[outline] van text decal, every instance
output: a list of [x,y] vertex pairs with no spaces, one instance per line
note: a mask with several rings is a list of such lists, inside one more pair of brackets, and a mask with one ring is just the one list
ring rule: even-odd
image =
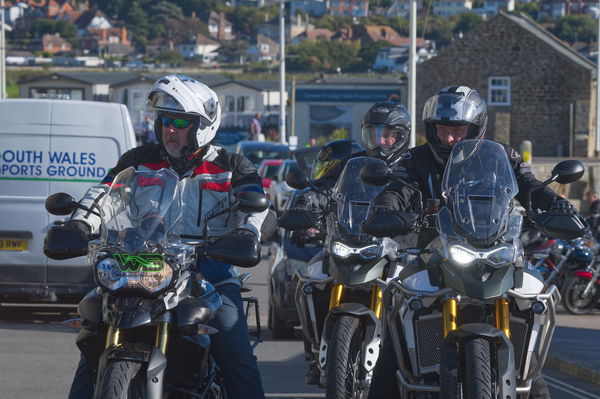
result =
[[96,152],[51,151],[47,151],[4,149],[0,149],[0,178],[13,178],[17,179],[24,178],[38,178],[54,180],[88,180],[97,181],[102,179],[107,174],[107,168],[97,165]]

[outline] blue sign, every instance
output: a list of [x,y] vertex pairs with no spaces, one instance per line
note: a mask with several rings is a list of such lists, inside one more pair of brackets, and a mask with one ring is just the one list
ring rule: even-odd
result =
[[393,100],[398,101],[402,101],[402,90],[399,88],[396,89],[370,90],[336,89],[329,90],[325,89],[296,89],[295,100],[299,102],[365,102],[369,103]]

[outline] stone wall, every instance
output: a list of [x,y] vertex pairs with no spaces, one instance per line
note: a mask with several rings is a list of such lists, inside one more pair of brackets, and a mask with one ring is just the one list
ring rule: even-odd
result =
[[[576,62],[541,38],[523,27],[508,16],[501,14],[473,30],[441,51],[439,55],[419,65],[417,72],[417,117],[420,121],[424,101],[441,88],[450,85],[466,85],[477,89],[488,102],[488,77],[511,77],[511,106],[489,106],[490,121],[488,138],[506,142],[506,134],[510,133],[509,143],[516,148],[522,140],[532,140],[537,156],[555,156],[558,147],[562,146],[564,156],[569,156],[570,107],[573,103],[573,125],[576,135],[574,156],[591,156],[593,148],[592,117],[590,109],[594,110],[592,79],[594,75],[593,66],[587,65],[586,61]],[[417,125],[418,133],[423,134],[423,123]],[[551,40],[558,40],[549,36]]]

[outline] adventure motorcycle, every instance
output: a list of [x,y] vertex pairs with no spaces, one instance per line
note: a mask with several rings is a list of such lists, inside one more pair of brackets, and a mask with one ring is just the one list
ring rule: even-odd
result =
[[[304,334],[310,342],[321,372],[320,384],[326,388],[326,398],[366,398],[373,370],[378,357],[381,331],[380,322],[382,311],[381,298],[383,281],[393,277],[398,271],[395,256],[398,246],[391,238],[377,238],[360,232],[359,227],[369,213],[371,205],[381,188],[362,183],[359,176],[362,167],[373,162],[373,157],[355,157],[347,162],[333,190],[330,209],[325,212],[327,233],[323,253],[313,258],[305,269],[297,271],[295,277],[297,284],[295,299]],[[315,218],[302,211],[296,211],[296,224],[290,218],[283,228],[297,230],[313,227]],[[307,181],[289,181],[294,188],[303,188]]]
[[[516,179],[504,149],[500,144],[485,140],[465,140],[454,145],[443,177],[442,190],[446,205],[433,214],[416,219],[414,214],[389,210],[372,213],[363,225],[363,231],[378,236],[390,236],[433,225],[427,221],[433,218],[438,236],[424,249],[407,249],[403,252],[420,256],[402,270],[398,278],[390,281],[383,294],[386,328],[392,341],[398,366],[396,375],[402,398],[426,398],[428,392],[439,393],[439,398],[473,398],[486,399],[528,397],[533,377],[538,374],[544,363],[555,325],[555,305],[561,299],[556,287],[551,286],[543,293],[543,281],[533,267],[523,261],[523,250],[520,238],[523,216],[511,205],[518,190]],[[583,218],[569,213],[532,211],[529,199],[526,209],[534,224],[547,236],[568,239],[583,235],[589,229]],[[554,168],[551,178],[532,189],[529,193],[554,181],[565,184],[578,180],[584,173],[583,165],[577,161],[563,161]],[[372,184],[384,184],[391,180],[410,185],[392,174],[383,163],[363,169],[361,177]]]
[[563,305],[567,311],[573,314],[586,314],[599,307],[600,301],[600,259],[596,256],[589,265],[585,268],[573,271],[566,280],[561,291],[563,298]]
[[208,221],[215,217],[238,209],[247,212],[260,212],[267,208],[268,202],[262,193],[240,193],[229,208],[218,204],[205,217],[204,243],[182,243],[179,233],[182,204],[178,177],[172,170],[142,171],[128,168],[117,175],[109,191],[93,210],[77,203],[70,195],[62,193],[51,195],[46,202],[46,209],[54,215],[68,215],[79,207],[102,218],[102,223],[99,236],[88,242],[57,225],[49,229],[45,243],[45,254],[58,260],[87,254],[98,287],[86,295],[79,305],[80,319],[71,322],[82,327],[76,341],[86,361],[91,381],[95,382],[94,398],[162,398],[165,392],[169,397],[198,398],[226,398],[218,367],[210,355],[210,335],[218,331],[207,325],[221,306],[221,299],[214,287],[202,277],[196,266],[197,255],[245,266],[254,266],[260,259],[260,244],[255,239],[233,239],[226,236],[211,238],[208,234]]

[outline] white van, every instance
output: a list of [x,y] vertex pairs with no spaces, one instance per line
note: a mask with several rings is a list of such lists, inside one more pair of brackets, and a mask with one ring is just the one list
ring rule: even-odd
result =
[[72,301],[77,301],[94,286],[93,277],[85,257],[61,261],[49,259],[43,253],[43,241],[49,226],[57,221],[66,220],[67,216],[54,216],[47,213],[44,206],[47,195],[58,192],[66,192],[79,200],[90,186],[99,182],[116,163],[121,154],[136,145],[135,136],[127,108],[123,104],[81,101],[34,99],[9,99],[0,101],[0,301]]

